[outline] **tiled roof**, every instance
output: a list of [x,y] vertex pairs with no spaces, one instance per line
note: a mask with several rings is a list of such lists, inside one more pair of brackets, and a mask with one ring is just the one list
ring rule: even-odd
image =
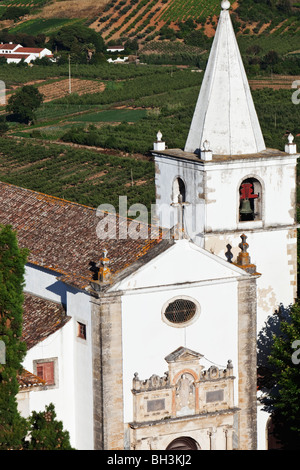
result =
[[19,391],[26,391],[34,387],[45,386],[46,382],[37,376],[30,372],[24,369],[23,369],[22,373],[17,377],[19,385]]
[[[158,236],[150,237],[150,227],[146,225],[149,235],[148,239],[138,239],[113,237],[113,232],[108,233],[108,239],[101,239],[97,236],[96,229],[101,219],[96,215],[96,209],[8,184],[0,182],[0,224],[10,224],[16,230],[20,246],[28,248],[30,252],[28,260],[31,263],[65,275],[65,282],[81,289],[87,288],[91,280],[95,278],[95,269],[105,248],[107,251],[112,275],[118,273],[148,253],[151,248],[161,243],[162,239]],[[129,224],[138,226],[138,222],[116,216],[118,221],[115,225],[127,230]],[[107,215],[107,220],[113,224],[115,223],[114,215]]]
[[30,54],[26,54],[12,53],[0,53],[0,57],[4,57],[10,59],[24,59],[28,58]]
[[[11,44],[7,43],[5,44],[0,44],[0,50],[14,50],[18,45],[19,44]],[[19,45],[18,49],[21,47]]]
[[58,303],[41,298],[28,293],[24,293],[25,298],[24,302],[23,323],[23,331],[22,338],[26,343],[28,350],[57,331],[67,323],[71,319],[66,314],[64,308]]

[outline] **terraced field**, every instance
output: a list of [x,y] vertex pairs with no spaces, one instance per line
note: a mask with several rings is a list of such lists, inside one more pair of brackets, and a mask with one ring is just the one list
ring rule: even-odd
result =
[[[176,28],[175,24],[186,20],[191,17],[199,23],[201,22],[205,23],[208,17],[213,18],[215,14],[219,14],[220,4],[219,0],[181,0],[118,0],[109,2],[105,8],[103,14],[95,21],[91,25],[92,28],[100,32],[105,39],[116,39],[124,35],[135,35],[142,32],[146,36],[156,30],[158,32],[163,25],[168,24]],[[236,6],[234,1],[232,8]]]
[[75,79],[71,79],[71,91],[70,88],[70,83],[68,79],[56,81],[55,82],[39,86],[39,90],[44,96],[44,102],[48,102],[57,99],[61,98],[68,95],[70,91],[79,95],[90,93],[104,92],[105,87],[104,83],[98,81],[78,79],[74,78]]

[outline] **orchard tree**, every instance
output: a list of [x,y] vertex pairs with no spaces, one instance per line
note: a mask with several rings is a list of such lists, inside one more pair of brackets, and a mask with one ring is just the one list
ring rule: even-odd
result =
[[26,422],[20,415],[17,408],[17,403],[16,396],[19,390],[19,386],[17,376],[22,370],[21,364],[26,352],[26,348],[25,343],[21,341],[22,333],[23,301],[24,272],[27,255],[25,250],[19,248],[16,235],[10,226],[0,226],[0,339],[2,347],[2,354],[4,347],[4,352],[0,366],[0,450],[21,448],[23,439],[26,433]]
[[295,450],[300,448],[300,340],[300,303],[299,301],[287,310],[282,309],[278,312],[279,320],[279,329],[274,336],[271,351],[268,357],[269,369],[271,372],[270,388],[263,401],[265,405],[265,410],[272,414],[272,419],[275,428],[274,431],[275,437],[280,441],[283,450]]
[[11,114],[10,118],[19,122],[29,124],[35,120],[35,112],[41,105],[43,101],[43,96],[35,86],[31,85],[25,85],[9,98],[7,108],[6,106],[7,111]]

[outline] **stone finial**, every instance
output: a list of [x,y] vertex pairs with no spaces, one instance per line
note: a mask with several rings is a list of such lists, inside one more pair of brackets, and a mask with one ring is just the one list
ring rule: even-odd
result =
[[285,152],[289,154],[296,154],[297,152],[297,147],[295,143],[293,142],[294,140],[294,136],[290,133],[288,136],[288,144],[285,145]]
[[241,250],[237,257],[236,263],[233,263],[237,266],[245,270],[247,273],[252,274],[257,274],[256,270],[256,266],[253,264],[251,264],[251,261],[250,256],[247,250],[248,250],[249,246],[247,242],[246,243],[247,236],[243,233],[240,238],[242,240],[239,246]]
[[153,150],[157,151],[161,151],[165,150],[166,146],[165,147],[165,142],[162,141],[162,134],[159,130],[156,137],[157,137],[156,143],[155,141],[154,143]]
[[225,256],[226,256],[228,262],[231,263],[232,263],[232,261],[233,255],[231,251],[232,247],[230,244],[227,244],[226,247],[227,248],[227,252],[225,252]]
[[238,256],[237,259],[237,264],[242,266],[249,265],[250,263],[250,257],[248,252],[247,251],[249,246],[247,242],[246,243],[247,236],[244,234],[242,234],[240,238],[242,239],[242,241],[239,245],[241,251]]
[[224,10],[228,10],[229,9],[231,5],[229,1],[227,0],[222,0],[221,4],[221,8]]
[[100,260],[100,265],[98,279],[101,283],[108,284],[110,283],[111,277],[111,272],[109,268],[110,261],[109,260],[107,256],[108,253],[106,249],[104,249],[102,257]]
[[200,156],[201,160],[208,161],[212,160],[212,155],[213,155],[211,150],[210,149],[210,144],[208,140],[205,140],[203,143],[203,149],[200,150]]

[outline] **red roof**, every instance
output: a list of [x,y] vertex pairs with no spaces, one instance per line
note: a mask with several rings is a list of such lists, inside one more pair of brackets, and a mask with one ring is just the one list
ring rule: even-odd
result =
[[19,44],[0,44],[0,49],[3,50],[3,49],[8,50],[12,50],[16,48],[17,46],[22,47],[22,46],[17,45]]
[[29,54],[25,54],[9,53],[0,53],[0,57],[10,58],[17,59],[25,59],[29,57],[31,55]]
[[[119,273],[127,268],[144,256],[157,245],[164,249],[163,237],[156,227],[146,226],[148,237],[135,239],[128,237],[124,239],[117,237],[113,232],[104,239],[97,236],[97,227],[101,219],[97,213],[96,209],[5,183],[0,182],[0,224],[11,225],[16,230],[20,246],[28,248],[30,252],[28,262],[33,264],[62,274],[61,280],[78,288],[83,289],[87,288],[97,275],[97,266],[105,248],[107,251],[112,275]],[[109,228],[122,228],[126,231],[129,226],[138,228],[139,224],[132,220],[108,214],[106,219]],[[156,231],[156,236],[150,236],[151,229]]]
[[37,376],[30,372],[24,369],[23,369],[21,373],[17,376],[18,384],[19,382],[20,391],[25,391],[29,389],[34,387],[45,386],[46,382]]
[[19,53],[21,52],[28,53],[39,53],[43,51],[45,49],[43,48],[35,48],[25,47],[21,47],[17,49],[18,54]]
[[23,316],[23,325],[22,340],[25,341],[28,350],[37,344],[42,341],[65,325],[70,320],[61,304],[32,295],[28,293],[24,293]]

